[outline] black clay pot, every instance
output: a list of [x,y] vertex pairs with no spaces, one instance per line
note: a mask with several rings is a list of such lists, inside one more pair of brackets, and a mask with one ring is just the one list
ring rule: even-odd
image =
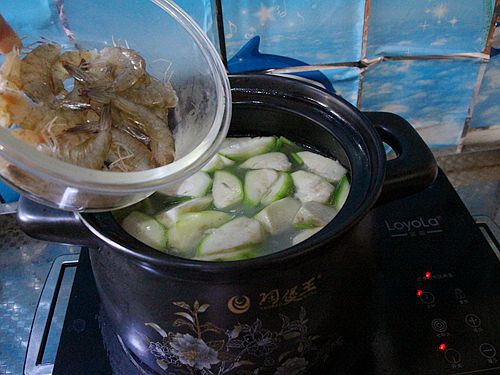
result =
[[[80,214],[64,213],[38,206],[26,200],[21,201],[18,214],[19,222],[26,232],[34,237],[62,242],[94,245],[99,248],[91,250],[91,261],[102,304],[125,348],[146,373],[156,374],[299,374],[308,370],[315,373],[326,363],[331,367],[327,373],[341,373],[347,371],[367,333],[366,307],[369,297],[373,270],[369,269],[370,238],[356,225],[375,203],[413,193],[431,184],[437,173],[436,163],[429,149],[409,124],[398,116],[386,113],[362,113],[342,99],[313,86],[285,78],[259,75],[232,76],[233,116],[230,131],[231,135],[281,135],[338,159],[350,169],[352,189],[344,207],[331,223],[313,237],[295,246],[275,254],[251,260],[225,263],[198,262],[166,255],[146,246],[122,230],[110,213]],[[386,163],[382,139],[396,150],[399,157]],[[82,222],[90,232],[82,230]]]

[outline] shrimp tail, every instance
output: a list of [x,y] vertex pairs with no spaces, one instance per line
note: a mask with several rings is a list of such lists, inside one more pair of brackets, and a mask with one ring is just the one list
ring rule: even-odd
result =
[[129,135],[133,138],[139,141],[144,144],[144,145],[149,146],[151,139],[148,135],[143,132],[139,127],[127,122],[123,122],[116,125],[114,126]]
[[112,101],[111,100],[115,98],[114,94],[98,88],[90,88],[86,89],[82,89],[82,94],[83,96],[87,96],[89,97],[96,102],[103,104],[108,104]]
[[70,133],[74,134],[81,133],[97,133],[101,130],[102,126],[100,122],[98,121],[92,121],[90,122],[89,122],[78,124],[65,130],[65,133]]
[[98,133],[102,131],[110,131],[111,125],[111,106],[107,105],[103,107],[100,117],[102,118],[98,121],[89,121],[84,123],[78,124],[65,130],[65,133],[71,133],[75,134],[80,133]]
[[62,64],[64,68],[74,79],[82,83],[87,84],[93,82],[93,78],[86,72],[82,69],[68,62],[63,61]]

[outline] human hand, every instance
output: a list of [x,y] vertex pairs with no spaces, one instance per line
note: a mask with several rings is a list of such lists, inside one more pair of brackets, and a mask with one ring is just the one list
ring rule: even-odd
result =
[[5,54],[9,52],[14,48],[21,49],[22,43],[20,39],[15,32],[0,14],[0,53]]

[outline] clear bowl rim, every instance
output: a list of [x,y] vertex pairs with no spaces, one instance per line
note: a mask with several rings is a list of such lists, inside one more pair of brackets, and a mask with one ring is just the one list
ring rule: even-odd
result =
[[224,66],[218,53],[208,38],[192,18],[183,10],[170,0],[149,0],[166,12],[181,25],[197,45],[206,61],[210,65],[215,85],[217,110],[215,118],[207,135],[194,149],[184,156],[168,165],[143,171],[129,172],[115,172],[95,170],[77,166],[44,154],[27,145],[10,135],[8,129],[0,129],[0,155],[21,169],[44,180],[48,178],[57,182],[88,191],[119,195],[152,191],[160,189],[189,176],[197,171],[213,157],[222,143],[229,128],[231,116],[231,94],[229,80]]

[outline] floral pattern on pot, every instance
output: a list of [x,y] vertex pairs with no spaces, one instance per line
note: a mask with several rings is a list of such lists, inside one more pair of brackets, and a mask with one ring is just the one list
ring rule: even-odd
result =
[[184,374],[220,375],[234,373],[237,368],[239,373],[285,375],[297,375],[305,373],[308,368],[310,362],[317,358],[308,358],[314,353],[316,357],[324,354],[315,347],[313,342],[320,337],[310,335],[307,323],[306,310],[301,306],[298,319],[292,320],[287,316],[280,314],[281,322],[281,327],[277,332],[265,328],[260,319],[256,319],[252,324],[238,324],[226,331],[210,322],[203,322],[200,315],[207,311],[210,305],[196,302],[191,306],[184,302],[174,302],[182,311],[174,312],[178,317],[172,325],[181,332],[166,331],[156,323],[144,323],[161,335],[162,341],[149,341],[149,351],[154,356],[159,367],[167,373]]

